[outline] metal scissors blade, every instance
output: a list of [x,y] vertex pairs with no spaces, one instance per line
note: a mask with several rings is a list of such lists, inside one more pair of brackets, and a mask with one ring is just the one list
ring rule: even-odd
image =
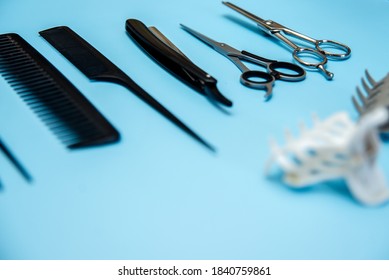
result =
[[266,22],[265,20],[260,17],[253,14],[229,2],[223,1],[222,2],[223,4],[238,12],[256,22],[259,24],[262,24]]
[[[259,29],[260,29],[267,34],[275,37],[283,41],[285,42],[283,43],[289,44],[289,43],[285,37],[285,41],[277,35],[281,32],[285,32],[285,30],[290,30],[290,29],[272,20],[266,20],[243,9],[229,2],[227,2],[223,1],[222,3],[235,11],[252,20],[257,23]],[[299,37],[301,35],[293,31],[295,37]]]
[[181,27],[186,31],[192,35],[208,45],[221,54],[233,62],[242,72],[241,78],[240,80],[242,84],[248,87],[258,89],[266,89],[265,100],[269,100],[272,94],[272,89],[275,79],[271,74],[266,72],[260,71],[255,71],[251,70],[244,65],[241,60],[251,61],[252,62],[259,65],[263,65],[259,62],[252,56],[247,55],[236,49],[224,43],[218,42],[188,27],[182,24],[181,23]]
[[[332,79],[334,75],[325,68],[328,58],[334,60],[341,60],[349,58],[352,50],[346,45],[336,41],[325,39],[318,40],[293,30],[274,21],[270,20],[265,20],[229,2],[222,2],[223,4],[245,16],[257,23],[259,28],[266,33],[278,39],[290,47],[292,51],[293,57],[295,60],[304,66],[312,69],[316,69],[323,73],[328,80]],[[313,47],[307,47],[303,45],[298,45],[298,43],[290,40],[287,36],[306,42],[313,45]],[[339,50],[338,52],[329,51],[328,48]],[[310,61],[308,58],[313,58],[315,62]]]
[[179,25],[186,31],[202,41],[211,47],[216,51],[220,53],[225,56],[232,55],[241,55],[241,52],[234,48],[224,43],[219,42],[212,39],[182,24]]

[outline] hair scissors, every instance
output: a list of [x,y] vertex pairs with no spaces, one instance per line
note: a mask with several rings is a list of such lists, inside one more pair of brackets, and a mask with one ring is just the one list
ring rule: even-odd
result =
[[[326,70],[325,67],[328,59],[341,60],[349,58],[351,54],[351,50],[347,45],[331,40],[317,40],[295,31],[271,20],[265,20],[244,10],[229,2],[222,2],[222,3],[256,22],[261,30],[285,43],[293,49],[293,57],[301,64],[309,68],[317,69],[323,73],[329,81],[333,78],[334,74]],[[299,46],[287,38],[285,35],[288,35],[314,45],[314,48],[304,47]],[[312,62],[302,59],[305,57],[316,58],[317,62]],[[341,52],[337,53],[324,50],[323,48],[340,50]]]
[[[304,79],[306,74],[305,70],[297,65],[290,63],[267,59],[256,55],[246,51],[240,51],[224,43],[217,42],[202,34],[188,27],[181,24],[182,28],[194,36],[210,46],[215,50],[229,59],[242,71],[240,78],[242,84],[248,87],[258,89],[266,89],[265,99],[267,100],[271,97],[273,85],[276,79],[279,79],[289,81],[299,81]],[[247,61],[267,68],[267,72],[261,71],[251,70],[244,65],[241,60]],[[281,70],[285,68],[285,72]]]

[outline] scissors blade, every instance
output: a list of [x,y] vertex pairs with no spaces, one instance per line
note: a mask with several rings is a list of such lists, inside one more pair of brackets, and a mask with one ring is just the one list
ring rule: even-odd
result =
[[261,25],[266,22],[265,20],[243,9],[229,2],[227,2],[223,1],[222,3],[227,6],[243,15],[252,20],[256,22]]
[[227,53],[226,52],[224,47],[226,45],[224,44],[216,41],[194,30],[182,24],[179,25],[186,31],[192,35],[197,38],[211,47],[215,50],[223,54]]

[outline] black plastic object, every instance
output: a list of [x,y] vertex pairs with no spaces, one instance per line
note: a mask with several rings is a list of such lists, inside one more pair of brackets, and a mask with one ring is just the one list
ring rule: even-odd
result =
[[175,76],[200,93],[208,97],[213,101],[216,101],[226,106],[230,107],[234,104],[219,92],[216,86],[217,80],[198,67],[184,55],[171,47],[159,38],[147,27],[140,21],[135,19],[128,19],[126,22],[126,29],[128,33],[138,45],[162,66]]
[[60,26],[39,32],[42,37],[46,40],[72,63],[91,80],[117,83],[127,88],[137,96],[188,134],[214,152],[214,148],[194,132],[161,104],[138,85],[126,74],[92,46],[81,37],[68,27],[64,26]]
[[78,90],[73,84],[69,81],[47,60],[36,50],[21,37],[16,33],[0,35],[0,73],[22,98],[58,138],[69,148],[76,148],[104,144],[114,142],[119,139],[119,134],[115,129],[97,110]]
[[[266,63],[270,63],[269,66],[269,71],[271,75],[272,75],[277,79],[291,81],[300,81],[304,79],[306,74],[305,70],[299,66],[295,64],[287,62],[280,61],[268,59],[251,53],[244,50],[242,50],[242,54],[249,57],[256,59],[257,61],[261,61]],[[286,71],[290,71],[292,73],[287,73]],[[277,70],[277,69],[281,69],[281,70]],[[283,68],[284,71],[282,71]]]
[[32,181],[32,177],[30,175],[22,165],[11,152],[6,146],[0,138],[0,152],[1,150],[4,154],[10,161],[19,172],[28,182]]

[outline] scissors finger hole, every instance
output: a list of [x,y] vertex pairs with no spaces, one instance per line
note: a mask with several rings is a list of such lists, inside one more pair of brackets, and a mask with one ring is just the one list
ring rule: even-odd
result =
[[297,65],[291,63],[285,62],[274,62],[269,65],[269,69],[270,69],[272,75],[276,77],[276,79],[284,79],[288,80],[290,78],[291,80],[295,80],[302,79],[304,78],[306,74],[304,69]]
[[351,49],[347,46],[341,43],[335,41],[329,40],[318,40],[316,43],[316,47],[321,53],[325,54],[328,58],[337,59],[346,59],[350,56],[351,52]]
[[317,68],[319,65],[323,65],[327,63],[327,59],[325,55],[313,49],[305,48],[299,48],[301,49],[296,49],[293,54],[293,57],[300,63],[305,66],[313,68]]
[[274,77],[271,75],[265,72],[259,71],[247,71],[241,74],[241,83],[247,86],[254,88],[263,88],[274,81]]

